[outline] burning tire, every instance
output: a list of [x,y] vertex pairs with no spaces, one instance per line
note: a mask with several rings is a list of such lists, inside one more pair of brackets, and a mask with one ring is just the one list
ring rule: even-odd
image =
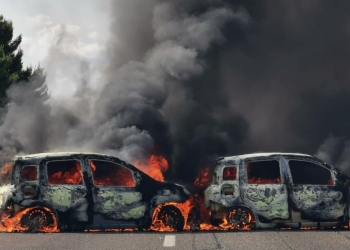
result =
[[27,232],[40,232],[44,227],[48,227],[54,224],[54,219],[52,214],[45,210],[40,208],[34,208],[24,215],[21,220],[21,226],[25,227],[27,228]]
[[176,230],[177,231],[182,231],[184,227],[184,218],[180,210],[174,206],[170,205],[166,205],[168,206],[163,206],[160,210],[157,215],[157,220],[161,221],[164,226],[169,227]]
[[228,223],[232,225],[232,229],[241,230],[249,230],[254,229],[256,225],[254,217],[251,211],[246,208],[242,207],[236,207],[238,208],[233,208],[228,214]]

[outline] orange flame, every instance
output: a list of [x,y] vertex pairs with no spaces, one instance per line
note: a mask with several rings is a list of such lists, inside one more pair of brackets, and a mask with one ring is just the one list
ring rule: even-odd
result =
[[280,184],[281,182],[281,178],[271,179],[264,179],[260,178],[252,177],[248,179],[248,183],[251,184]]
[[132,164],[134,165],[141,170],[151,177],[158,181],[160,181],[164,182],[164,178],[163,173],[164,173],[168,170],[169,166],[167,160],[163,157],[161,156],[151,155],[149,159],[147,160],[137,160]]
[[[14,216],[10,218],[7,214],[3,212],[1,215],[0,232],[24,232],[28,230],[28,226],[21,225],[21,219],[26,215],[30,215],[34,210],[35,212],[35,208],[27,208],[19,212]],[[57,220],[56,216],[52,213],[50,209],[46,208],[41,208],[51,215],[53,219],[53,223],[50,225],[41,227],[38,231],[43,232],[50,233],[59,232]]]
[[96,172],[97,168],[94,162],[90,160],[90,165],[92,170],[94,179],[94,184],[96,185],[109,186],[119,186],[134,187],[135,185],[132,174],[129,170],[123,167],[119,167],[109,168],[109,171],[106,172],[101,175],[97,175]]
[[[151,231],[168,232],[174,231],[174,229],[164,224],[157,216],[163,206],[171,205],[177,207],[181,212],[184,217],[185,225],[184,230],[191,230],[191,226],[187,223],[191,209],[198,206],[201,220],[199,226],[199,230],[204,231],[243,230],[251,230],[250,222],[254,223],[253,218],[249,213],[247,223],[237,226],[232,224],[228,218],[234,215],[234,211],[223,217],[221,223],[217,226],[210,224],[210,212],[203,204],[203,194],[199,192],[183,203],[178,203],[170,202],[158,206],[153,213]],[[0,211],[0,232],[23,232],[28,230],[28,227],[21,225],[21,220],[23,216],[30,215],[36,208],[26,208],[16,213],[12,218],[9,212],[4,211]],[[145,161],[139,160],[133,164],[158,181],[164,181],[163,173],[168,170],[168,163],[166,159],[161,156],[151,155],[149,159]],[[68,171],[62,172],[56,172],[49,177],[49,182],[56,184],[61,184],[62,179],[66,183],[77,184],[82,182],[80,163],[78,163]],[[211,181],[211,173],[209,168],[204,168],[199,171],[194,183],[200,190],[210,185]],[[39,231],[48,233],[59,232],[57,219],[53,212],[47,208],[41,208],[53,217],[53,222],[51,225],[42,227]],[[99,185],[110,185],[114,175],[94,179],[94,184]],[[2,180],[8,178],[13,166],[11,163],[7,163],[1,170],[1,176]],[[138,229],[131,228],[129,229],[107,229],[104,231],[113,232],[118,232],[133,231]],[[28,173],[22,173],[30,179],[35,179],[34,169],[27,169]],[[123,173],[115,173],[119,176],[123,176],[122,180],[127,186],[129,182]],[[227,178],[236,179],[236,173],[226,172]],[[94,174],[97,168],[94,163],[90,161],[91,168]],[[315,229],[311,227],[302,227],[301,229],[306,230]],[[100,232],[101,230],[86,230],[86,232]],[[260,179],[253,179],[253,181],[260,184]],[[11,211],[11,207],[8,207],[7,211]]]
[[1,183],[7,183],[9,179],[11,171],[12,171],[13,165],[12,163],[7,163],[2,167],[1,172]]
[[200,170],[195,180],[194,185],[198,187],[199,188],[204,188],[210,185],[211,181],[211,175],[210,170],[207,166],[207,168],[200,169]]
[[[184,230],[191,230],[191,226],[190,224],[194,222],[188,221],[190,214],[191,210],[196,207],[199,207],[200,218],[205,219],[205,221],[209,221],[210,216],[209,215],[209,210],[203,205],[204,201],[203,197],[198,194],[194,194],[196,195],[191,196],[188,200],[183,203],[179,203],[169,202],[158,206],[155,210],[153,214],[152,220],[153,222],[150,230],[154,231],[165,232],[170,232],[175,230],[170,227],[163,224],[162,221],[158,219],[158,215],[161,210],[161,208],[168,205],[172,205],[178,208],[181,212],[184,218],[185,223]],[[194,183],[198,188],[202,189],[210,185],[211,181],[211,174],[209,168],[205,168],[200,170],[196,178]],[[200,230],[213,230],[213,226],[208,222],[201,221],[200,226]]]
[[185,224],[184,226],[184,230],[189,230],[191,226],[187,224],[187,220],[189,215],[190,210],[193,208],[193,199],[192,197],[183,203],[178,203],[170,202],[160,205],[154,210],[152,218],[153,223],[152,224],[150,230],[154,231],[163,232],[170,232],[175,231],[174,229],[166,225],[164,225],[162,221],[158,219],[158,215],[162,207],[169,205],[172,205],[178,208],[181,212],[184,217]]
[[82,173],[81,167],[79,161],[76,161],[76,163],[73,168],[72,168],[68,171],[62,172],[64,171],[60,171],[56,172],[49,176],[48,177],[49,184],[82,184],[82,178],[81,171]]

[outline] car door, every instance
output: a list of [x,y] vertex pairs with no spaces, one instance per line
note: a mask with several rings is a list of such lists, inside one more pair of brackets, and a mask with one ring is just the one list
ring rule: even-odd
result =
[[292,181],[292,186],[290,194],[291,205],[301,213],[302,219],[318,221],[335,221],[342,220],[346,209],[346,191],[345,187],[335,185],[335,177],[333,171],[320,163],[312,161],[311,159],[307,160],[303,159],[287,159]]
[[88,159],[89,169],[92,173],[93,187],[93,211],[99,214],[103,214],[105,218],[118,220],[139,219],[143,217],[146,210],[146,206],[142,199],[142,193],[136,189],[136,184],[134,172],[126,167],[110,160],[96,159],[92,159]]
[[284,178],[282,166],[279,158],[265,158],[263,159],[247,159],[243,164],[243,192],[244,202],[251,207],[253,207],[257,212],[261,221],[266,222],[276,219],[289,219],[288,193]]
[[17,184],[16,189],[17,189],[15,199],[23,206],[27,206],[34,202],[38,200],[39,196],[39,190],[40,192],[39,186],[38,169],[38,165],[34,164],[26,164],[20,162],[16,164],[16,168],[14,176],[15,178],[15,184]]
[[87,208],[88,208],[87,189],[83,177],[82,160],[78,158],[58,158],[56,159],[46,159],[41,162],[40,166],[43,170],[40,171],[40,175],[42,180],[41,190],[43,201],[51,207],[58,211],[63,212],[70,211],[72,219],[79,221],[88,221]]

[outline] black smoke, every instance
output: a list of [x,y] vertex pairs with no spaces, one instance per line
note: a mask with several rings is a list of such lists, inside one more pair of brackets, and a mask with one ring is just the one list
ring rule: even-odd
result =
[[[241,145],[244,151],[294,151],[326,156],[326,159],[345,170],[349,167],[346,154],[349,135],[349,124],[350,120],[347,114],[350,106],[350,92],[349,77],[350,53],[348,46],[350,40],[348,11],[350,10],[350,4],[345,2],[309,1],[265,1],[259,4],[258,1],[248,1],[245,6],[252,18],[252,27],[237,40],[234,32],[228,31],[229,36],[233,42],[228,42],[220,51],[220,58],[221,72],[217,75],[225,89],[226,93],[230,93],[231,104],[237,107],[249,125],[249,134]],[[333,138],[337,143],[327,143]]]
[[[305,1],[269,0],[265,1],[183,0],[119,0],[110,2],[110,40],[106,47],[105,61],[107,66],[99,69],[102,76],[100,84],[94,88],[89,87],[91,70],[84,58],[66,54],[62,50],[66,45],[73,46],[74,40],[63,28],[48,57],[50,73],[64,69],[76,79],[72,84],[78,88],[73,98],[64,103],[35,101],[28,95],[22,97],[15,90],[9,89],[10,97],[14,95],[13,103],[4,115],[0,138],[3,154],[26,153],[49,151],[85,150],[111,154],[130,162],[139,159],[146,159],[151,153],[165,156],[171,165],[166,177],[173,179],[192,181],[199,168],[211,166],[216,157],[220,156],[254,152],[279,151],[298,152],[314,154],[338,166],[344,170],[348,170],[349,132],[350,119],[347,113],[350,106],[349,63],[350,3],[338,1]],[[24,112],[16,113],[15,107]]]

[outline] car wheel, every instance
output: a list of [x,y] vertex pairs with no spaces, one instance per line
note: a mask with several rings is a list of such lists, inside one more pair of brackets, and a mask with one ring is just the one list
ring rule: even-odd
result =
[[23,216],[21,220],[21,224],[22,226],[27,228],[27,232],[40,232],[43,228],[51,225],[54,223],[54,219],[52,215],[48,212],[44,210],[39,208],[36,208],[31,210]]
[[248,209],[241,207],[236,207],[238,208],[234,208],[229,212],[228,216],[228,220],[231,225],[232,223],[233,229],[236,229],[243,230],[241,229],[250,230],[255,228],[255,220],[253,214]]
[[170,205],[166,205],[168,206],[163,206],[160,210],[157,216],[157,219],[161,221],[164,225],[172,228],[178,231],[182,231],[184,227],[184,218],[180,210],[174,206]]

